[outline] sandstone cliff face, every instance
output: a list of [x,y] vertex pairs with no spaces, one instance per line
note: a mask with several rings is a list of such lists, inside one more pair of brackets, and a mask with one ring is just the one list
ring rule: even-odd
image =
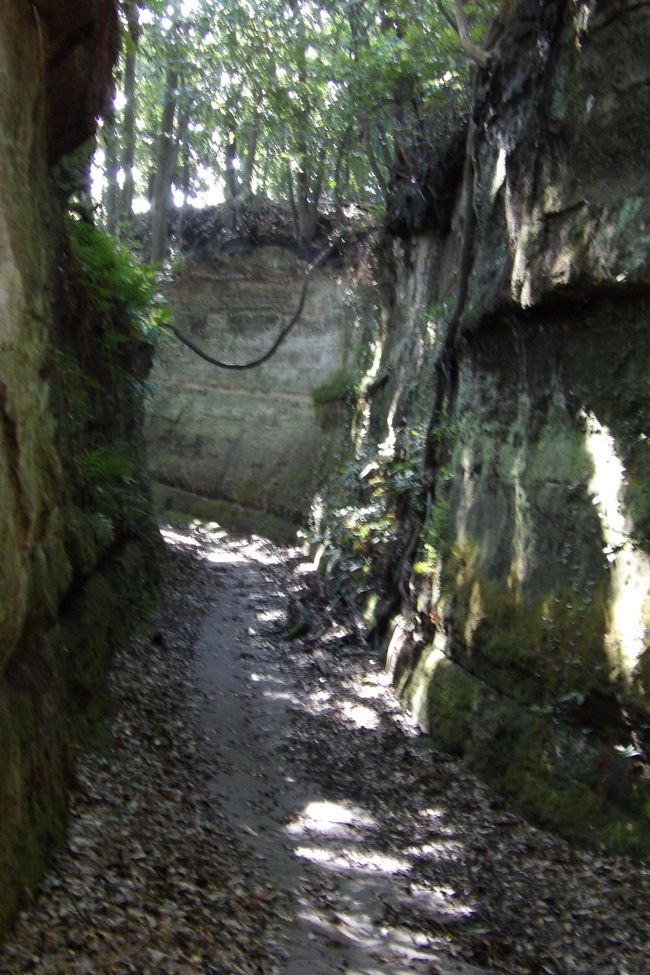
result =
[[[336,470],[348,448],[351,397],[360,375],[359,359],[365,333],[361,310],[368,304],[351,271],[330,261],[311,278],[303,316],[282,347],[265,365],[247,372],[217,370],[172,339],[161,351],[152,377],[155,393],[147,421],[148,453],[162,499],[237,524],[260,525],[277,534],[289,533],[305,521],[313,497],[328,474]],[[170,288],[169,296],[176,325],[203,350],[225,362],[245,363],[265,353],[297,307],[306,265],[288,247],[270,243],[255,245],[242,241],[191,264]]]
[[[574,836],[648,846],[646,796],[640,751],[647,750],[650,701],[650,506],[649,408],[650,158],[650,39],[648,5],[607,1],[578,3],[523,0],[479,83],[471,195],[475,219],[467,297],[437,428],[429,431],[429,490],[403,514],[394,557],[383,578],[384,612],[403,609],[385,634],[389,660],[402,694],[422,725],[536,816]],[[373,398],[371,430],[375,444],[392,434],[401,464],[407,452],[407,428],[430,411],[436,392],[435,366],[453,306],[464,209],[460,197],[450,237],[438,227],[395,243],[395,294],[384,354],[386,384]],[[400,294],[430,294],[409,325]],[[415,562],[406,602],[404,571]],[[410,390],[397,376],[418,375]]]
[[[59,198],[49,175],[49,164],[91,135],[109,85],[117,32],[115,4],[6,0],[0,20],[0,68],[3,96],[0,102],[0,541],[0,868],[0,930],[23,891],[38,879],[47,850],[61,837],[71,765],[72,741],[95,707],[111,648],[137,600],[128,594],[147,591],[146,553],[152,534],[145,517],[138,526],[116,517],[114,525],[98,508],[96,486],[85,465],[90,455],[117,441],[136,441],[139,411],[133,383],[147,356],[123,315],[109,323],[106,312],[95,308],[83,282],[82,269],[71,260]],[[111,329],[122,334],[120,361],[102,356],[102,340]]]

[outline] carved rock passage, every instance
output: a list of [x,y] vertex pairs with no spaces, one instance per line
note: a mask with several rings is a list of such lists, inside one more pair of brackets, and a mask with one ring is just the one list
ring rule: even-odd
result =
[[[228,516],[223,507],[206,505],[200,498],[226,502],[298,525],[303,522],[318,486],[341,463],[346,451],[348,410],[345,405],[359,376],[357,364],[365,330],[362,320],[363,292],[352,293],[352,273],[329,262],[311,276],[304,313],[286,342],[266,364],[249,372],[229,373],[216,369],[171,340],[160,353],[153,377],[155,395],[148,414],[147,435],[150,464],[166,499]],[[266,352],[291,315],[300,295],[305,267],[289,249],[273,245],[247,246],[238,251],[220,253],[193,264],[170,288],[169,296],[176,326],[202,349],[226,362],[247,362]],[[266,530],[281,527],[271,519],[265,519]]]
[[[632,756],[644,739],[650,705],[650,478],[648,377],[650,364],[648,285],[650,281],[650,134],[645,121],[650,105],[650,7],[636,3],[539,3],[523,0],[487,71],[480,77],[474,119],[479,131],[471,189],[476,223],[468,297],[459,325],[458,379],[449,403],[444,436],[449,440],[444,482],[435,493],[442,506],[422,532],[423,543],[434,536],[440,552],[436,571],[428,579],[415,575],[411,586],[425,621],[413,647],[397,627],[389,652],[404,696],[422,724],[535,815],[581,838],[608,835],[614,842],[643,844],[643,799],[637,794],[642,770]],[[438,302],[453,293],[444,272],[459,242],[438,237],[441,273],[431,287]],[[382,403],[372,421],[380,439]],[[616,827],[608,817],[615,807],[623,818]],[[424,391],[415,406],[430,403]],[[445,334],[443,314],[435,329]]]

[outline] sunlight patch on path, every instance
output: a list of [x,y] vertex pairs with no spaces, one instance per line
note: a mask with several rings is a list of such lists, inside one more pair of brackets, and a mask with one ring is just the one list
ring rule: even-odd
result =
[[376,712],[370,708],[352,701],[343,701],[340,706],[340,712],[354,727],[362,729],[373,730],[379,726],[379,718]]

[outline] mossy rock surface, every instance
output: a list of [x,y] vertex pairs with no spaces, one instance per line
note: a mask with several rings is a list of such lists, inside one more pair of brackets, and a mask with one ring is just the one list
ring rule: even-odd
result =
[[422,650],[414,670],[402,680],[401,697],[436,745],[463,759],[469,769],[488,781],[531,821],[558,832],[577,845],[602,846],[614,851],[650,856],[650,785],[638,776],[638,765],[592,735],[585,734],[549,710],[527,707],[502,695],[430,645]]

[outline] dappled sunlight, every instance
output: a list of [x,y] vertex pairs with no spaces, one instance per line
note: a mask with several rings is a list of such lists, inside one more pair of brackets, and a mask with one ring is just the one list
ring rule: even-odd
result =
[[185,534],[167,527],[162,527],[160,530],[161,535],[166,542],[173,546],[178,545],[188,545],[195,548],[201,547],[201,543],[189,531]]
[[[339,651],[347,649],[345,627],[331,625],[311,650],[278,639],[286,612],[286,599],[295,584],[266,572],[286,554],[264,542],[213,538],[210,532],[193,528],[179,539],[199,537],[199,559],[217,569],[217,608],[202,651],[211,704],[205,715],[206,736],[218,753],[221,768],[212,787],[240,835],[257,849],[260,862],[268,857],[280,882],[287,883],[294,900],[297,950],[310,958],[335,950],[345,952],[346,971],[360,975],[409,975],[415,962],[430,966],[447,952],[443,940],[431,935],[417,917],[404,926],[398,916],[410,910],[409,878],[426,862],[445,864],[460,855],[442,823],[428,819],[420,835],[393,836],[392,809],[359,792],[373,777],[380,786],[378,765],[391,724],[385,720],[387,704],[393,700],[387,675],[373,660],[360,660],[334,683],[317,668],[348,667]],[[422,916],[437,907],[439,916],[458,921],[455,899],[436,892],[427,908],[420,894]],[[409,741],[412,732],[405,729],[398,740]],[[300,727],[300,741],[294,747],[293,734]],[[396,777],[387,752],[388,774]],[[286,552],[299,565],[298,552]],[[284,727],[292,731],[283,745]],[[317,777],[328,768],[324,781]]]
[[410,711],[414,720],[422,727],[427,728],[429,724],[429,687],[434,678],[434,674],[438,667],[448,666],[448,659],[445,653],[441,649],[434,646],[428,646],[422,652],[422,656],[418,666],[417,680],[413,681],[414,685],[411,690],[411,700]]
[[610,563],[615,561],[617,552],[628,543],[625,517],[622,510],[620,494],[625,482],[625,470],[622,460],[617,456],[615,441],[609,429],[601,424],[592,412],[581,410],[581,417],[585,424],[585,436],[587,449],[593,461],[594,471],[589,487],[593,494],[592,502],[597,509],[606,542],[604,553]]
[[248,676],[251,683],[257,685],[262,685],[262,696],[266,699],[273,702],[287,702],[293,704],[297,703],[297,698],[295,694],[288,685],[278,679],[273,675],[253,672]]
[[418,815],[423,818],[438,820],[442,819],[444,816],[444,811],[442,808],[434,807],[426,807],[418,810]]
[[218,565],[233,565],[238,563],[240,564],[244,562],[245,558],[243,555],[238,553],[224,552],[217,550],[212,551],[208,551],[205,555],[206,560],[210,563]]
[[269,544],[268,540],[256,535],[250,535],[245,538],[237,539],[238,538],[230,539],[229,545],[229,549],[234,549],[242,559],[249,560],[264,566],[274,566],[279,564],[281,560],[276,550]]
[[366,706],[350,701],[344,701],[339,704],[340,711],[344,718],[351,723],[357,728],[364,728],[370,730],[377,728],[379,724],[379,719],[377,713]]
[[332,693],[324,689],[319,690],[311,693],[308,698],[310,702],[311,708],[315,713],[319,710],[322,710],[331,707],[330,703],[332,699]]
[[357,687],[359,696],[367,698],[379,697],[388,688],[392,687],[392,682],[389,673],[383,669],[376,672],[363,675],[361,686]]
[[457,920],[468,919],[476,914],[477,908],[458,901],[458,892],[450,887],[430,887],[416,884],[412,884],[410,890],[415,902],[422,911],[440,917],[445,917],[449,920]]
[[367,440],[370,426],[371,412],[371,398],[366,394],[376,380],[379,372],[383,353],[383,341],[378,338],[371,343],[371,362],[360,384],[358,405],[359,415],[355,439],[355,451],[358,455]]
[[392,631],[388,645],[386,656],[386,670],[391,680],[393,679],[397,663],[405,647],[411,639],[411,629],[407,620],[399,614],[391,622]]
[[265,690],[262,695],[267,699],[273,701],[287,701],[295,704],[296,699],[294,695],[287,691],[275,691]]
[[[322,865],[332,870],[363,872],[381,871],[386,874],[402,873],[410,869],[410,861],[366,848],[367,838],[377,826],[376,819],[361,808],[348,801],[333,802],[326,800],[310,801],[298,816],[288,824],[285,831],[290,838],[302,841],[294,848],[297,856]],[[316,835],[321,839],[320,846],[312,842]],[[311,846],[304,843],[306,837],[312,840]]]
[[297,818],[288,824],[285,831],[291,836],[301,836],[306,833],[322,833],[326,835],[339,835],[341,826],[362,829],[374,826],[376,821],[363,810],[348,803],[323,800],[310,801]]
[[409,856],[414,857],[430,859],[446,859],[453,855],[458,857],[462,855],[462,844],[449,840],[442,840],[434,842],[426,842],[420,845],[405,847],[403,852]]
[[[296,715],[300,724],[326,749],[335,765],[340,752],[347,776],[308,800],[285,825],[283,832],[299,862],[321,883],[337,885],[336,911],[315,907],[309,898],[299,895],[299,916],[310,930],[365,952],[377,953],[377,968],[367,960],[362,967],[345,969],[354,972],[383,972],[408,973],[438,963],[448,950],[448,936],[432,935],[431,924],[456,926],[469,922],[477,911],[455,886],[438,882],[428,887],[419,878],[423,869],[433,870],[436,876],[444,876],[451,864],[461,864],[465,855],[463,843],[444,809],[428,804],[417,810],[418,796],[404,793],[404,802],[411,804],[421,823],[408,838],[392,831],[392,811],[382,803],[358,801],[356,795],[369,774],[381,783],[381,748],[387,725],[381,718],[393,696],[389,676],[382,668],[371,669],[351,673],[339,681],[298,696]],[[400,712],[401,740],[406,744],[416,735],[408,718]],[[386,775],[399,775],[387,753]],[[359,767],[355,772],[349,761],[357,751]]]
[[275,609],[273,610],[269,610],[259,611],[255,614],[258,621],[263,622],[269,622],[281,620],[284,618],[284,612],[280,609]]
[[346,848],[334,849],[330,847],[316,846],[297,846],[295,850],[297,856],[324,865],[333,870],[351,870],[357,872],[380,872],[386,874],[393,874],[407,872],[410,868],[409,861],[377,852],[370,852],[354,848]]
[[[583,900],[603,878],[601,867],[590,880],[588,858],[566,867],[566,845],[518,821],[489,790],[459,770],[403,712],[392,689],[390,674],[354,633],[327,616],[302,638],[286,640],[287,598],[305,599],[297,567],[306,560],[295,550],[283,550],[257,540],[251,541],[252,558],[243,539],[213,539],[209,531],[174,529],[173,545],[189,544],[186,555],[203,564],[214,584],[215,608],[207,633],[205,659],[209,677],[205,731],[217,757],[213,795],[257,865],[255,875],[268,875],[292,900],[286,927],[287,956],[315,975],[341,970],[354,975],[405,975],[443,971],[461,975],[500,970],[499,963],[512,961],[512,972],[531,972],[533,960],[552,961],[561,952],[565,930],[557,918],[565,915],[582,925]],[[434,645],[421,648],[416,679],[408,689],[423,721],[431,707],[425,690],[436,667],[443,683],[449,663]],[[407,620],[400,620],[392,641],[396,649],[412,638]],[[607,913],[603,899],[596,901],[598,918]],[[203,556],[222,552],[221,560],[209,562]],[[286,559],[289,569],[275,570]]]
[[593,474],[589,486],[593,496],[592,502],[599,518],[604,542],[603,554],[611,568],[611,626],[606,638],[607,648],[614,662],[621,655],[627,671],[631,672],[647,647],[645,613],[650,593],[647,580],[650,576],[650,557],[640,549],[632,536],[632,526],[625,514],[624,493],[627,483],[627,474],[623,460],[618,456],[615,439],[608,427],[602,424],[593,412],[582,410],[581,417],[585,426],[585,443],[593,464]]

